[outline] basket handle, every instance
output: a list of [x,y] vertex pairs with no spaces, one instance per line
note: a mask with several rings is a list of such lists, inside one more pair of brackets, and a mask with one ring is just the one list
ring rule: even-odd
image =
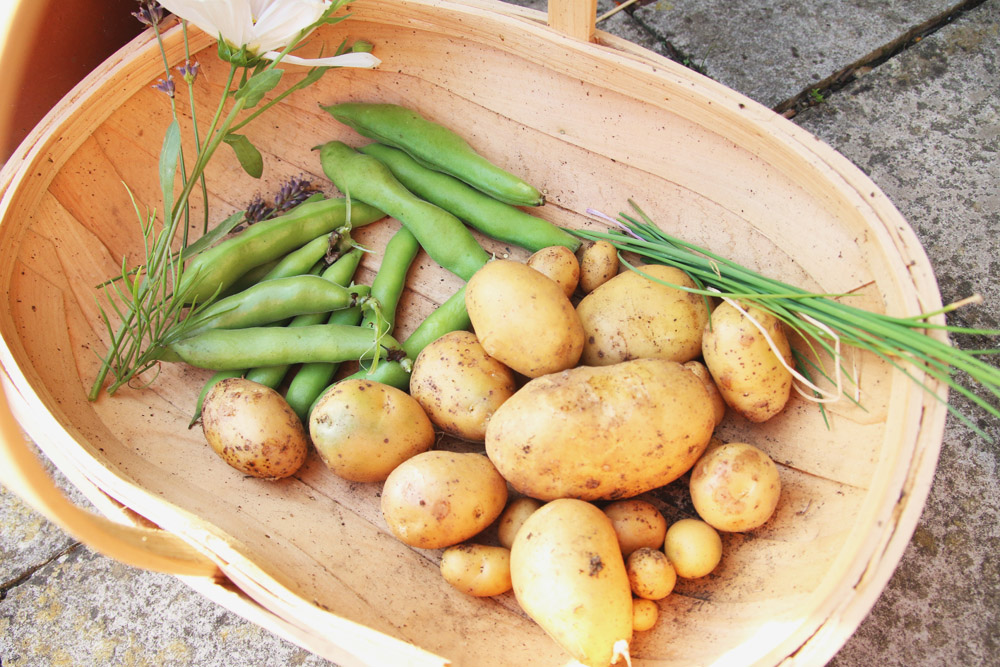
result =
[[28,504],[64,531],[90,548],[125,564],[148,570],[182,576],[219,577],[221,573],[217,565],[174,534],[158,529],[129,526],[117,523],[72,504],[60,491],[27,445],[24,434],[11,413],[5,391],[0,388],[0,482],[19,496]]
[[584,41],[593,41],[596,27],[597,0],[548,0],[548,22],[550,27],[570,37]]

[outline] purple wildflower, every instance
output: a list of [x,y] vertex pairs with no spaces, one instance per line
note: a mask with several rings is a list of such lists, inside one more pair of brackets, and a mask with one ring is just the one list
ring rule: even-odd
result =
[[165,93],[170,97],[173,98],[175,93],[175,86],[172,76],[168,75],[166,79],[158,79],[158,82],[151,87]]
[[165,13],[159,3],[154,0],[139,0],[139,7],[137,11],[132,13],[135,18],[148,27],[158,26],[162,21]]
[[192,62],[188,60],[185,60],[185,64],[176,68],[179,74],[184,81],[189,84],[193,82],[196,79],[200,66],[198,62]]

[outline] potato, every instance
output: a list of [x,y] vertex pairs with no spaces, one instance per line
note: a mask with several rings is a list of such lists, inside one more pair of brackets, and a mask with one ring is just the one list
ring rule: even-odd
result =
[[702,380],[707,390],[714,410],[716,426],[723,421],[726,413],[727,405],[706,366],[702,363],[696,360],[692,360],[682,364]]
[[619,268],[619,263],[616,246],[605,240],[599,240],[589,245],[585,245],[579,252],[580,274],[579,287],[583,293],[588,294],[618,274]]
[[497,410],[487,426],[486,452],[501,473],[518,492],[542,500],[571,497],[588,500],[629,498],[669,483],[689,470],[709,442],[714,426],[714,415],[704,384],[690,371],[675,362],[645,358],[605,367],[580,367],[531,380]]
[[624,557],[628,557],[632,552],[641,547],[661,548],[667,527],[666,519],[656,507],[647,501],[636,499],[628,499],[612,502],[602,510],[611,518]]
[[[792,386],[792,374],[780,361],[763,334],[748,318],[729,302],[723,302],[713,312],[710,324],[706,326],[702,339],[704,361],[727,405],[748,420],[757,423],[766,421],[781,412],[788,400]],[[745,309],[749,316],[761,324],[779,350],[781,356],[789,367],[793,367],[794,361],[783,324],[770,314],[752,306]]]
[[322,460],[333,473],[347,480],[361,482],[383,481],[396,466],[415,455],[428,450],[434,445],[435,437],[433,425],[421,406],[412,396],[392,386],[363,379],[347,379],[335,384],[317,400],[309,419],[310,437]]
[[228,464],[246,475],[266,479],[278,479],[288,477],[297,471],[305,462],[308,450],[308,439],[301,421],[282,396],[276,390],[243,378],[227,378],[217,383],[207,394],[203,402],[202,417],[203,432],[212,449]]
[[452,435],[468,440],[480,441],[484,439],[486,424],[496,409],[515,392],[516,386],[514,373],[506,366],[486,353],[473,333],[466,331],[455,331],[444,335],[425,347],[415,360],[410,379],[410,393],[421,405],[435,426]]
[[761,526],[771,517],[778,504],[781,486],[777,466],[765,452],[750,444],[738,442],[731,442],[712,449],[699,460],[692,470],[689,485],[691,497],[696,510],[703,520],[718,530],[733,532],[744,532]]
[[[631,270],[626,270],[610,279],[581,300],[576,308],[586,335],[581,362],[588,365],[607,365],[638,358],[658,358],[681,362],[689,361],[701,355],[703,331],[709,317],[708,307],[703,296],[665,285]],[[653,278],[672,284],[695,288],[695,283],[680,269],[661,265],[646,265],[637,268]]]
[[626,561],[626,569],[629,579],[632,592],[638,597],[653,600],[659,600],[665,598],[673,591],[677,576],[674,568],[664,553],[658,549],[646,547],[641,547],[630,554]]
[[515,261],[498,259],[488,263],[473,275],[467,284],[465,298],[469,317],[476,335],[486,352],[515,371],[531,378],[573,367],[579,360],[584,345],[584,332],[573,305],[555,282],[529,266]]
[[475,544],[461,544],[447,548],[443,553],[440,568],[443,578],[454,587],[467,594],[478,597],[485,597],[499,595],[511,589],[510,552],[509,548]]
[[576,255],[568,248],[564,246],[551,246],[537,251],[528,258],[527,265],[537,270],[557,283],[563,290],[567,297],[571,297],[577,288],[580,277],[580,266]]
[[559,499],[546,504],[528,518],[517,535],[511,550],[511,575],[514,594],[522,609],[576,660],[590,667],[605,667],[627,653],[632,634],[633,608],[629,580],[611,521],[601,510],[588,502],[572,499]]
[[680,520],[672,524],[666,533],[663,549],[679,577],[690,579],[703,577],[715,570],[721,560],[723,549],[721,537],[712,526],[700,520],[691,518]]
[[433,450],[419,454],[402,463],[390,473],[383,486],[381,504],[383,516],[393,534],[406,545],[426,549],[437,549],[454,545],[473,537],[492,523],[503,510],[507,499],[507,485],[487,457],[477,453],[459,453]]
[[658,619],[659,613],[659,608],[655,601],[641,598],[633,598],[633,631],[638,632],[647,631],[653,627]]
[[501,545],[509,549],[512,545],[516,535],[526,519],[535,511],[542,506],[541,502],[533,498],[523,496],[510,501],[500,517],[497,528],[499,541]]

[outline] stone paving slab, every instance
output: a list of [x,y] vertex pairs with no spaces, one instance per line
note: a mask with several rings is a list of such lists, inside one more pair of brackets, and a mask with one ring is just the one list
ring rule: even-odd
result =
[[[946,303],[978,291],[986,297],[985,305],[960,310],[953,321],[973,326],[999,327],[996,229],[1000,220],[998,181],[1000,1],[989,0],[958,15],[954,21],[843,88],[827,94],[823,103],[800,112],[793,120],[845,154],[875,180],[915,228],[932,259]],[[7,666],[63,664],[258,665],[327,664],[209,602],[175,579],[122,566],[82,548],[0,488],[0,664]],[[993,556],[1000,545],[996,518],[999,507],[997,447],[988,445],[956,420],[950,418],[937,475],[924,515],[898,570],[868,619],[832,663],[840,667],[871,665],[962,665],[995,663],[1000,655],[1000,568]],[[657,0],[631,13],[619,12],[599,27],[663,53],[678,52],[715,78],[771,107],[808,89],[963,3],[922,0],[903,2],[754,0],[747,3],[722,3],[717,0]],[[979,425],[1000,440],[1000,428],[993,420]],[[544,9],[544,0],[518,0],[518,4]],[[609,0],[599,1],[599,14],[613,6]],[[959,343],[981,348],[983,340]]]

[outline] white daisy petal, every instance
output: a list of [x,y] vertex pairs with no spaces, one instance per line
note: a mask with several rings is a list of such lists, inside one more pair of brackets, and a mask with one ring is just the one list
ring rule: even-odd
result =
[[[363,52],[353,52],[336,56],[317,58],[303,58],[291,55],[284,56],[280,62],[306,66],[327,66],[361,68],[373,68],[379,66],[382,62],[371,53]],[[276,51],[271,51],[262,55],[265,59],[274,60],[280,54]]]

